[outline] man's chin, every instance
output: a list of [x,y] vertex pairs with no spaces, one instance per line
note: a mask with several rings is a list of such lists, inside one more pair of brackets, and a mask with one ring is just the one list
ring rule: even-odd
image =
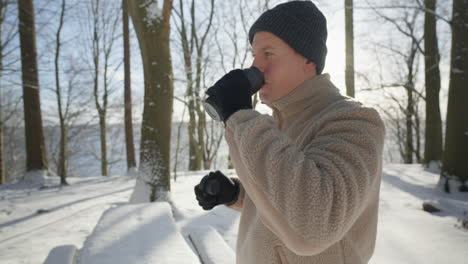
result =
[[261,90],[259,93],[259,98],[262,103],[267,104],[269,103],[268,96],[264,94]]

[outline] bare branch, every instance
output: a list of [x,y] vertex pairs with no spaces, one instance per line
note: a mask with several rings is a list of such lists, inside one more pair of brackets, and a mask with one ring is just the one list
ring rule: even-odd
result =
[[432,10],[426,8],[422,5],[418,3],[418,6],[410,5],[389,5],[371,6],[371,4],[366,0],[367,5],[369,6],[354,6],[354,9],[360,9],[364,10],[369,9],[380,9],[378,10],[387,9],[414,9],[429,13],[433,15],[439,19],[449,24],[449,25],[453,24],[451,20],[446,18],[443,16],[438,14]]

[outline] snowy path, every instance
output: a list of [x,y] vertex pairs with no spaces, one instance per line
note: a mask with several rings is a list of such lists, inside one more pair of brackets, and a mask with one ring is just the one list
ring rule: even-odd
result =
[[[416,165],[389,165],[384,168],[385,175],[382,183],[377,248],[370,264],[464,263],[468,258],[468,230],[461,228],[457,218],[464,217],[463,213],[468,210],[468,194],[446,194],[435,188],[438,176],[425,171]],[[93,177],[82,179],[70,179],[72,185],[61,189],[57,188],[41,190],[24,190],[0,187],[0,264],[14,264],[19,263],[36,264],[43,263],[49,251],[56,245],[73,244],[81,248],[85,239],[93,229],[104,211],[110,207],[127,202],[135,181],[124,177]],[[177,225],[185,237],[190,233],[210,226],[220,233],[230,247],[235,250],[239,214],[221,205],[210,211],[204,211],[198,206],[193,193],[193,186],[198,183],[206,172],[200,172],[178,177],[178,181],[172,183],[173,214]],[[421,210],[422,201],[430,200],[447,209],[444,213],[432,215]],[[37,214],[39,209],[51,210],[47,213]]]
[[[423,171],[419,165],[388,165],[384,170],[385,174],[382,182],[379,215],[378,236],[376,252],[371,260],[370,264],[384,264],[397,263],[402,264],[423,263],[427,264],[452,263],[468,263],[468,247],[468,230],[462,229],[454,216],[462,216],[464,211],[468,211],[468,194],[459,194],[448,195],[434,188],[438,180],[438,175]],[[432,215],[422,210],[422,202],[428,200],[436,202],[452,210],[436,215]],[[454,205],[449,208],[448,204]]]
[[[122,177],[94,177],[83,179],[70,179],[71,186],[60,188],[55,188],[40,190],[6,190],[0,189],[0,264],[33,263],[42,263],[50,250],[57,245],[74,244],[80,249],[84,240],[92,231],[104,211],[115,204],[127,202],[135,181]],[[38,209],[50,210],[46,213],[37,213]]]

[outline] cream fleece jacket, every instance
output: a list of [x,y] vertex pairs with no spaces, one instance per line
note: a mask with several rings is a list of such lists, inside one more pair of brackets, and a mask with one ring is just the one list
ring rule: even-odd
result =
[[253,110],[241,110],[232,115],[227,122],[225,134],[231,156],[241,187],[238,200],[228,207],[241,211],[237,245],[237,263],[246,264],[275,263],[359,264],[368,262],[375,248],[379,193],[382,169],[382,152],[385,132],[383,122],[376,111],[340,94],[337,88],[331,82],[328,74],[322,74],[306,81],[289,94],[269,105],[273,110],[273,117],[261,114]]

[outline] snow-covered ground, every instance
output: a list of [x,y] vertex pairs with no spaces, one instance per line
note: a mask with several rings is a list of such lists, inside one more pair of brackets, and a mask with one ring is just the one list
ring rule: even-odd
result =
[[[110,208],[116,208],[127,203],[134,185],[134,179],[122,176],[103,177],[69,178],[70,186],[41,189],[10,185],[0,187],[0,264],[33,263],[43,263],[51,249],[59,245],[71,244],[81,249],[85,240],[92,232],[104,211]],[[461,227],[459,219],[468,218],[468,194],[457,193],[446,194],[437,187],[438,175],[425,170],[418,165],[387,165],[384,169],[384,177],[382,182],[377,248],[371,263],[379,264],[394,263],[466,263],[468,256],[468,230]],[[218,231],[231,248],[235,250],[239,213],[221,206],[209,211],[203,211],[197,204],[194,196],[193,188],[207,172],[178,174],[177,182],[172,182],[172,212],[178,228],[188,242],[187,235],[201,230],[209,226]],[[430,214],[421,210],[423,201],[429,201],[445,210],[440,213]],[[125,229],[125,224],[119,223],[120,229]]]

